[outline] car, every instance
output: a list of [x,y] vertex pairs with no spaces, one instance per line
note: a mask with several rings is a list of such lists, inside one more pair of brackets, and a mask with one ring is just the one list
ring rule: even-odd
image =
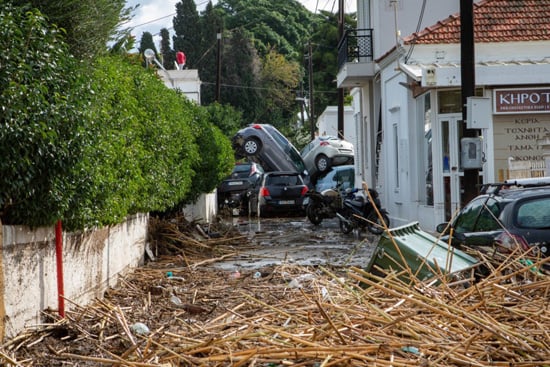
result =
[[249,213],[258,215],[262,217],[270,214],[281,213],[287,214],[291,213],[303,213],[305,209],[304,202],[307,193],[309,189],[299,172],[293,171],[275,171],[265,173],[262,178],[261,182],[255,191],[251,195],[249,201]]
[[333,166],[351,164],[354,160],[354,149],[353,144],[345,140],[339,139],[333,136],[319,136],[306,145],[302,150],[300,154],[310,175],[314,177],[326,172]]
[[238,131],[232,138],[232,145],[236,158],[246,158],[259,164],[263,167],[266,172],[277,171],[294,171],[298,172],[307,180],[308,173],[299,152],[286,137],[273,126],[269,124],[252,124],[247,127]]
[[228,208],[229,209],[237,209],[239,212],[248,210],[248,198],[250,190],[253,190],[258,184],[264,172],[262,166],[254,162],[236,162],[230,175],[220,183],[217,189],[218,209]]
[[355,170],[353,165],[342,165],[333,167],[329,170],[317,178],[315,186],[315,190],[318,192],[322,192],[328,189],[337,189],[341,191],[345,191],[347,189],[354,189]]
[[[505,252],[513,250],[518,243],[524,251],[536,246],[532,251],[535,256],[546,257],[550,255],[550,178],[508,180],[503,183],[482,185],[481,194],[469,202],[454,218],[451,223],[442,223],[437,226],[437,231],[443,234],[442,239],[449,242],[454,246],[482,247],[486,246]],[[547,261],[546,265],[550,265]]]

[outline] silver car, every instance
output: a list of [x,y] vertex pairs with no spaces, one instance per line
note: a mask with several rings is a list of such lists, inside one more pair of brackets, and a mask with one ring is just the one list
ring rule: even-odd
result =
[[308,173],[298,150],[289,142],[287,138],[271,125],[267,124],[252,124],[247,127],[242,129],[235,134],[232,139],[232,146],[234,150],[236,158],[246,158],[263,166],[265,172],[278,171],[295,171],[300,173],[306,181]]
[[341,165],[352,164],[354,160],[354,149],[353,144],[347,141],[339,139],[333,136],[320,136],[313,140],[303,148],[301,155],[307,169],[311,176],[315,176],[327,172],[331,167]]

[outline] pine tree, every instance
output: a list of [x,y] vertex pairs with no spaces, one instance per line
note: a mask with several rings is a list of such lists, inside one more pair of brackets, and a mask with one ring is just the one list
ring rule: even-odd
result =
[[[200,50],[201,56],[197,62],[197,66],[202,83],[203,82],[201,90],[201,104],[211,104],[215,99],[215,94],[218,57],[217,52],[217,46],[218,42],[217,37],[218,32],[223,32],[223,20],[220,14],[213,6],[210,1],[201,15],[200,23],[201,35],[201,41]],[[220,60],[223,60],[223,55],[221,55]]]
[[145,50],[150,49],[154,51],[155,58],[158,60],[158,53],[154,43],[152,34],[149,32],[143,32],[138,50],[143,59],[143,64],[145,67],[147,63],[147,59],[146,61],[144,55]]
[[182,0],[176,4],[176,15],[173,20],[175,36],[173,36],[173,48],[175,52],[181,51],[185,53],[186,57],[186,63],[189,68],[197,68],[197,62],[200,57],[200,46],[201,42],[200,23],[199,25],[200,20],[194,0]]
[[162,63],[165,69],[170,70],[175,69],[175,53],[170,47],[170,38],[169,31],[165,28],[160,29],[161,40],[160,47],[160,51],[162,58]]

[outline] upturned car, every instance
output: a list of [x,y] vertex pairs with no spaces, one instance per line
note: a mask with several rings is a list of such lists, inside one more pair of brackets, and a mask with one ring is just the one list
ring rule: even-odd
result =
[[300,154],[310,175],[314,177],[326,172],[333,166],[352,164],[354,160],[354,148],[352,143],[332,136],[319,136],[313,140],[303,148]]
[[308,173],[305,165],[298,151],[286,137],[270,124],[252,124],[247,127],[238,131],[232,138],[232,145],[236,158],[246,158],[259,164],[263,167],[266,172],[277,171],[295,171],[300,173],[307,183],[308,181]]

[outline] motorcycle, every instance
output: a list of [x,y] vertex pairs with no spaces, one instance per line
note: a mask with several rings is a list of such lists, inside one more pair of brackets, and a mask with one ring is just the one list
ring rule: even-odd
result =
[[[390,222],[387,210],[382,208],[378,192],[369,188],[363,183],[363,190],[353,193],[350,197],[346,197],[343,202],[343,209],[336,214],[340,221],[340,229],[346,235],[355,229],[367,229],[372,233],[378,235],[382,234],[386,228],[390,226]],[[375,210],[375,206],[379,211]]]
[[306,215],[310,222],[315,225],[319,225],[324,219],[328,219],[336,217],[337,213],[343,208],[342,201],[342,196],[339,190],[335,188],[327,189],[320,192],[313,190],[307,191],[306,196],[309,201],[306,210]]

